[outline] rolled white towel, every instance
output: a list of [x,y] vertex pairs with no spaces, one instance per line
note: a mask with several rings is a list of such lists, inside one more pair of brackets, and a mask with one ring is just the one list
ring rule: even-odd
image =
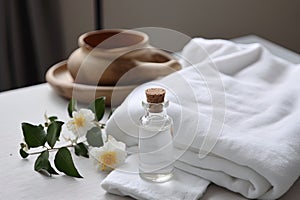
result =
[[167,88],[167,97],[171,102],[167,111],[174,121],[175,143],[178,149],[176,166],[181,169],[203,177],[230,190],[240,193],[248,198],[276,199],[286,192],[300,175],[300,89],[299,85],[300,67],[278,58],[269,53],[266,49],[258,44],[242,45],[223,40],[208,40],[197,38],[191,41],[182,51],[182,57],[185,68],[162,79],[144,84],[135,89],[117,109],[107,123],[107,133],[124,142],[129,146],[137,145],[138,129],[138,119],[143,113],[143,109],[140,103],[144,98],[144,90],[149,87],[158,86]]

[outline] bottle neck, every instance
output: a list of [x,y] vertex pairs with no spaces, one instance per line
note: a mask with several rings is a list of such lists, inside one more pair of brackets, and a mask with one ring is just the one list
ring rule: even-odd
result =
[[145,101],[143,101],[143,105],[145,109],[145,115],[148,116],[161,116],[163,117],[167,115],[166,108],[168,106],[169,102],[167,101],[165,101],[161,103],[149,103]]

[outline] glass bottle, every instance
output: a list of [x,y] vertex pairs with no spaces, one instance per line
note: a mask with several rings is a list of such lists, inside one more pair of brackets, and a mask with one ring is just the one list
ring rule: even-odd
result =
[[164,100],[165,90],[161,88],[151,88],[146,90],[147,101],[143,101],[142,104],[145,110],[145,114],[140,118],[139,139],[139,171],[140,177],[146,180],[154,182],[164,182],[169,180],[172,176],[174,168],[173,163],[173,133],[172,128],[173,122],[171,117],[167,115],[166,108],[169,104],[170,101]]

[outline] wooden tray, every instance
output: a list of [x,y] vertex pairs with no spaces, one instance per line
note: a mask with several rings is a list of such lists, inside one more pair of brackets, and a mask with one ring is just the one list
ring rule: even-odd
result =
[[127,96],[137,85],[119,86],[96,86],[80,84],[74,83],[74,81],[67,69],[67,61],[65,60],[54,65],[47,71],[46,76],[46,80],[51,86],[57,94],[68,99],[74,98],[83,103],[89,103],[96,98],[103,96],[107,97],[106,98],[106,105],[115,107],[121,104]]

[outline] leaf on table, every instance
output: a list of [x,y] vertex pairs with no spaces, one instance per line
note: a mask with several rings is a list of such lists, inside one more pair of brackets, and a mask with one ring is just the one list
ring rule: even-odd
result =
[[28,146],[28,148],[35,147],[43,146],[45,144],[46,140],[46,133],[43,126],[41,125],[38,126],[27,123],[23,122],[25,123],[22,123],[22,128],[23,134],[25,141]]
[[88,158],[89,158],[88,151],[88,146],[81,142],[81,143],[78,144],[74,146],[75,150],[75,154],[78,156],[82,156]]
[[47,135],[46,138],[47,142],[51,148],[53,148],[57,140],[58,142],[60,135],[62,127],[62,126],[64,123],[65,122],[57,121],[53,121],[48,127],[47,131]]
[[103,118],[105,111],[105,99],[107,98],[103,97],[101,97],[96,99],[88,106],[90,107],[87,107],[95,113],[96,120],[99,121]]
[[22,149],[24,148],[20,148],[19,153],[23,159],[24,158],[25,158],[29,156],[29,154],[25,151]]
[[77,100],[73,98],[71,98],[71,100],[69,102],[68,107],[68,111],[69,117],[71,117],[72,119],[73,115],[73,111],[76,111],[77,109]]
[[99,147],[103,146],[102,132],[100,128],[98,127],[94,127],[88,131],[86,135],[87,140],[88,144],[94,147]]
[[47,151],[43,151],[38,157],[36,161],[35,162],[34,166],[34,170],[39,172],[45,175],[50,176],[53,174],[58,174],[52,167],[48,159],[49,159],[49,152]]
[[78,178],[83,178],[78,172],[73,162],[70,151],[65,147],[63,147],[59,149],[55,156],[54,162],[57,169],[62,172],[69,176],[75,177]]

